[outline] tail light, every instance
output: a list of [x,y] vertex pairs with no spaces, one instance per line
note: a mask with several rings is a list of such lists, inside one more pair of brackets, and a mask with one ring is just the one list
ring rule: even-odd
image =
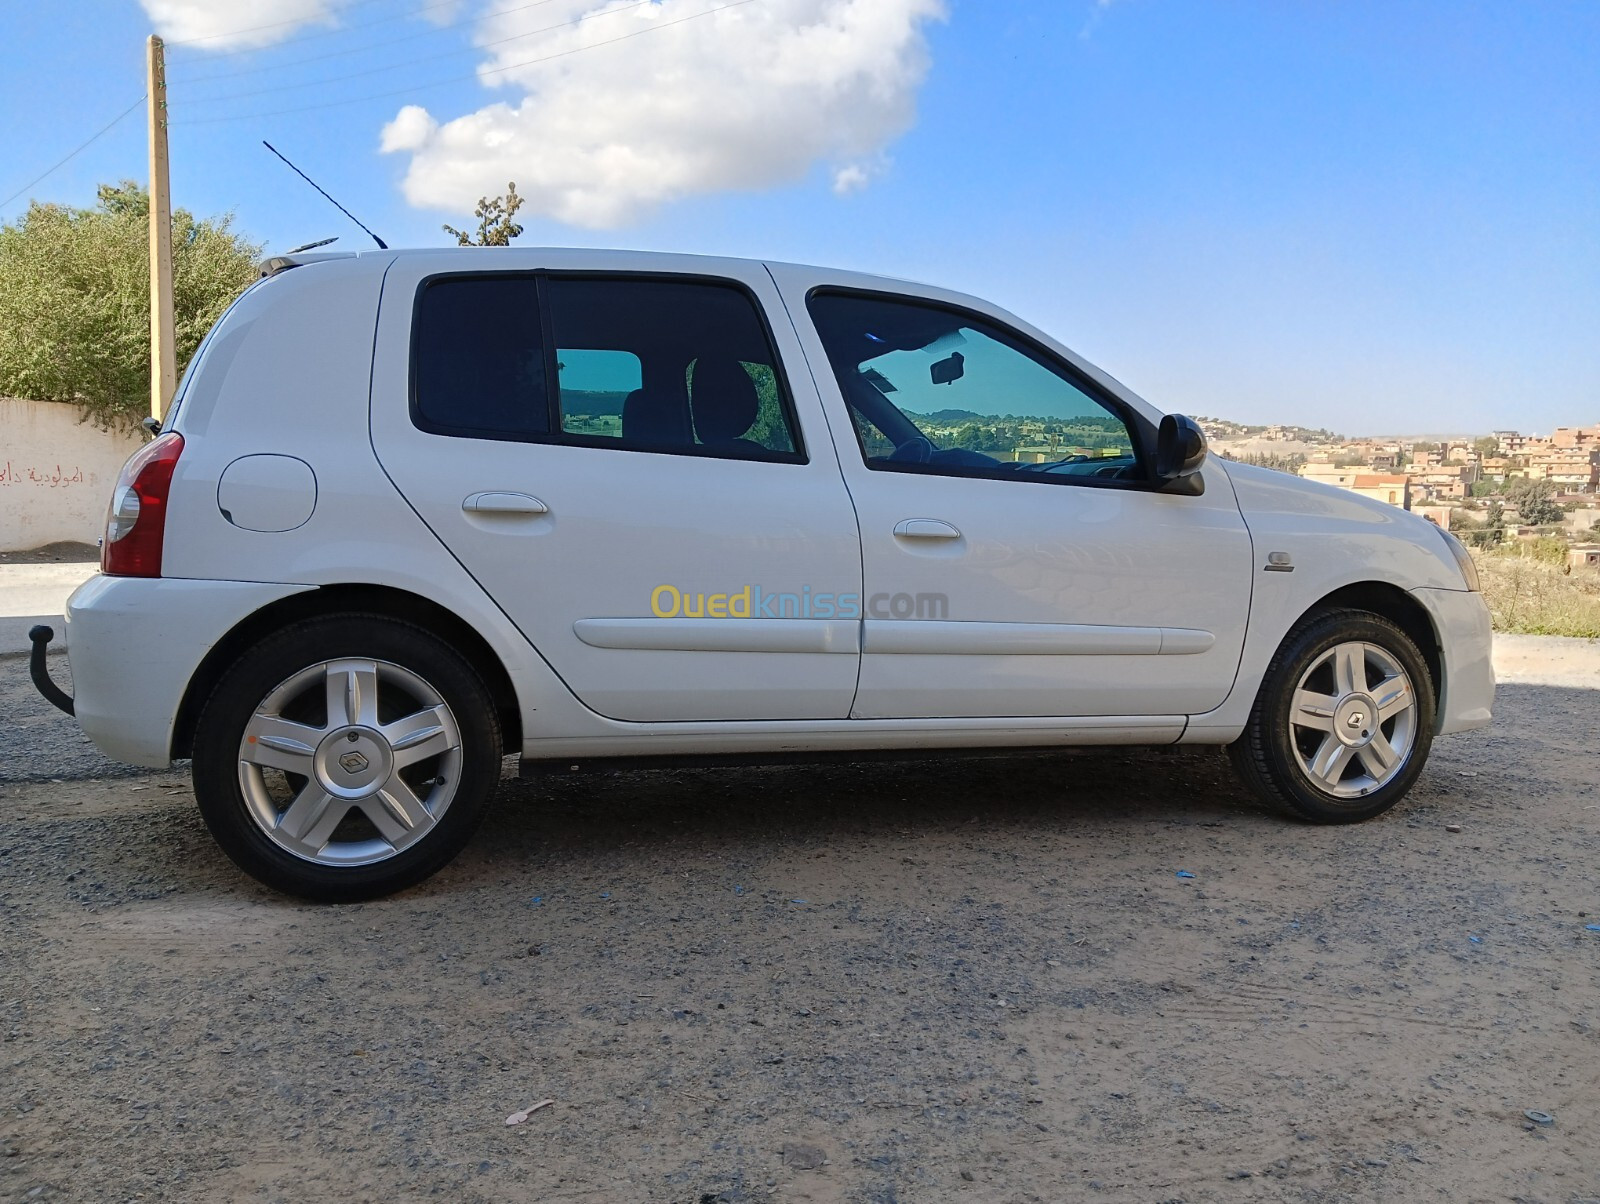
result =
[[171,431],[150,442],[127,460],[119,475],[108,512],[101,561],[101,571],[108,575],[138,577],[160,577],[167,505],[173,473],[184,445],[182,436]]

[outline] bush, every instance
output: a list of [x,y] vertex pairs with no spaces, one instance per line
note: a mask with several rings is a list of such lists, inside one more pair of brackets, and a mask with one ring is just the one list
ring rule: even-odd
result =
[[[96,208],[82,209],[33,202],[19,223],[0,227],[0,394],[79,404],[100,426],[131,426],[149,411],[149,356],[148,196],[140,186],[126,180],[119,186],[101,186]],[[180,373],[206,332],[235,297],[254,280],[260,249],[230,229],[231,215],[201,220],[179,209],[173,215],[174,306],[177,362]]]
[[[1600,575],[1587,570],[1569,571],[1565,561],[1565,546],[1560,540],[1536,540],[1537,546],[1526,555],[1521,548],[1476,555],[1476,561],[1496,632],[1539,634],[1600,638]],[[1558,551],[1544,545],[1556,545]]]

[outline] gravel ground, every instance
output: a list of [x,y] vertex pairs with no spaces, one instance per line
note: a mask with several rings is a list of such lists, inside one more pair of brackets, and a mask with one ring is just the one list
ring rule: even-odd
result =
[[[0,1199],[258,1201],[451,1199],[693,1204],[774,1201],[1581,1201],[1600,1198],[1600,939],[1600,792],[1595,785],[1596,673],[1581,684],[1504,686],[1493,729],[1441,740],[1412,800],[1381,820],[1344,830],[1308,828],[1262,813],[1242,798],[1222,756],[1205,750],[1114,750],[1019,760],[621,774],[540,784],[509,780],[485,830],[456,864],[425,886],[378,903],[339,908],[299,906],[245,881],[211,845],[181,774],[120,770],[100,761],[71,724],[26,691],[22,659],[0,663]],[[1539,647],[1564,681],[1572,647],[1551,640]],[[508,1114],[553,1100],[514,1127]]]
[[22,551],[0,552],[0,565],[10,564],[48,565],[53,564],[99,564],[100,553],[97,547],[85,543],[64,541],[45,545],[35,549]]

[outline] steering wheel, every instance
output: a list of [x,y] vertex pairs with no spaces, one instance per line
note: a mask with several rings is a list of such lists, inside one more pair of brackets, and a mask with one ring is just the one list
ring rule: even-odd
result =
[[916,436],[897,446],[887,460],[892,462],[926,464],[930,462],[936,449],[930,440],[922,436]]

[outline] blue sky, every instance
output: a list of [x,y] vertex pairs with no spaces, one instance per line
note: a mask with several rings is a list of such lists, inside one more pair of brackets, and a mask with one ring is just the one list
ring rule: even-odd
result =
[[[1195,1],[1191,0],[948,0],[940,20],[937,0],[878,0],[911,15],[843,53],[881,61],[888,98],[831,109],[767,82],[767,68],[723,79],[715,106],[684,118],[726,153],[704,176],[726,184],[660,201],[634,195],[615,206],[572,118],[548,103],[524,114],[519,143],[488,158],[427,128],[382,153],[383,128],[410,102],[439,124],[559,84],[605,108],[607,74],[646,54],[675,54],[691,24],[561,60],[584,74],[470,78],[493,54],[475,47],[510,28],[517,56],[561,44],[529,22],[601,7],[601,0],[548,0],[560,7],[484,20],[515,0],[255,0],[256,6],[342,4],[334,24],[286,25],[289,42],[234,52],[175,46],[170,57],[174,202],[202,214],[233,209],[239,229],[274,250],[337,233],[345,247],[364,238],[259,145],[268,138],[393,245],[441,245],[441,221],[464,224],[472,207],[425,208],[407,197],[519,174],[538,182],[546,154],[566,173],[537,195],[545,213],[610,213],[608,229],[534,216],[521,244],[608,245],[796,259],[923,279],[987,296],[1045,328],[1165,409],[1261,422],[1285,421],[1355,433],[1538,430],[1600,419],[1600,3]],[[148,13],[136,0],[80,1],[0,10],[0,37],[19,50],[0,82],[0,197],[17,190],[141,96]],[[137,112],[31,191],[37,199],[89,204],[97,181],[146,175],[142,113]],[[207,120],[378,94],[393,94],[302,113],[202,124]],[[744,13],[779,21],[785,4],[818,6],[847,0],[751,0]],[[692,93],[642,94],[652,112]],[[696,12],[726,0],[667,0]],[[738,127],[745,97],[761,128]],[[0,209],[7,222],[23,212],[27,195]],[[635,80],[617,110],[642,99]]]

